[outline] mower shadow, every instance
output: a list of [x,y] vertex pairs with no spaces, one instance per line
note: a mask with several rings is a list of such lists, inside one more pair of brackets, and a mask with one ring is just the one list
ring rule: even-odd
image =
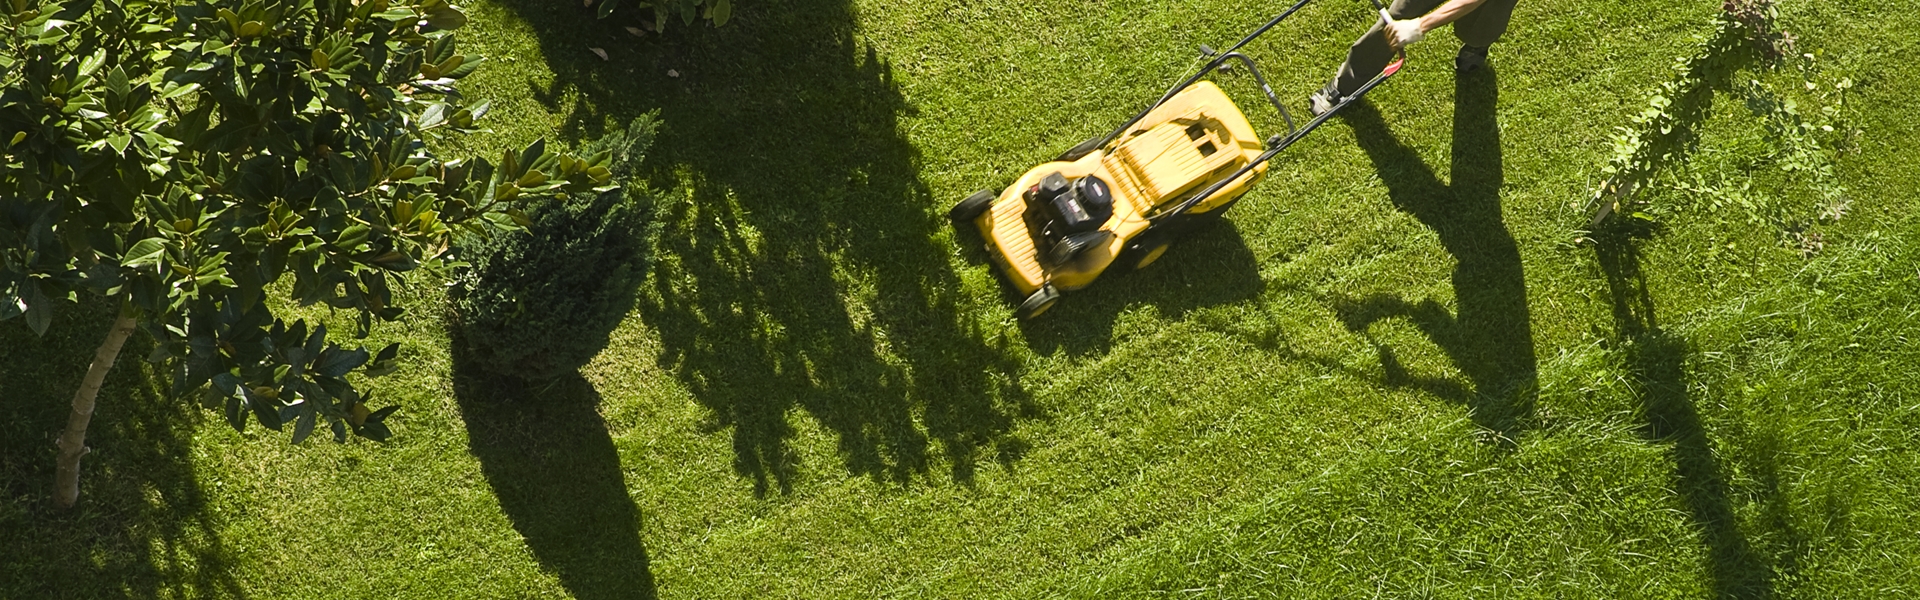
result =
[[640,536],[641,518],[628,493],[617,450],[598,408],[602,398],[589,382],[576,373],[536,385],[483,372],[466,359],[457,339],[453,348],[453,390],[468,432],[469,446],[501,507],[541,564],[552,570],[573,597],[583,599],[650,599],[658,597],[645,548]]
[[[1538,390],[1537,362],[1532,338],[1524,272],[1517,244],[1503,223],[1500,196],[1504,173],[1497,112],[1498,83],[1490,67],[1457,77],[1450,177],[1446,184],[1411,150],[1397,140],[1377,110],[1364,99],[1341,112],[1387,187],[1393,205],[1429,226],[1457,262],[1452,278],[1457,313],[1432,299],[1412,300],[1389,294],[1331,298],[1332,309],[1349,330],[1366,336],[1377,348],[1387,385],[1412,387],[1467,406],[1476,424],[1510,442],[1532,417]],[[1412,374],[1399,362],[1393,349],[1367,333],[1372,323],[1404,317],[1438,345],[1467,378],[1465,385],[1453,379]]]
[[[1172,244],[1164,256],[1146,268],[1136,271],[1104,274],[1094,285],[1068,294],[1043,316],[1019,323],[1032,349],[1043,354],[1062,350],[1074,356],[1108,352],[1114,344],[1113,331],[1120,314],[1139,305],[1152,307],[1161,319],[1178,320],[1191,311],[1259,298],[1267,285],[1259,274],[1259,263],[1232,220],[1223,219],[1196,229]],[[1021,300],[1008,294],[1008,301],[1016,304]]]
[[[970,482],[980,461],[1012,462],[1026,446],[1014,433],[1016,422],[1039,414],[1017,381],[1012,351],[976,324],[937,230],[946,226],[942,207],[918,177],[919,157],[898,123],[912,111],[892,77],[891,66],[854,38],[854,10],[848,0],[797,0],[744,7],[725,28],[672,22],[666,34],[635,38],[620,28],[638,20],[637,12],[595,21],[590,10],[522,0],[503,2],[533,26],[563,89],[541,91],[567,114],[566,135],[583,139],[644,112],[659,109],[663,126],[650,157],[655,186],[670,190],[656,206],[652,272],[639,296],[639,315],[661,338],[657,360],[709,410],[714,431],[731,430],[736,470],[761,494],[788,491],[802,472],[792,415],[803,412],[829,433],[839,458],[849,473],[901,484],[942,465],[955,481]],[[587,46],[605,46],[613,60],[594,59]]]
[[[1647,439],[1667,444],[1675,467],[1674,484],[1706,549],[1709,575],[1716,599],[1761,599],[1774,597],[1775,567],[1748,541],[1732,503],[1734,494],[1691,397],[1692,386],[1685,363],[1692,352],[1684,338],[1661,329],[1641,265],[1636,237],[1645,233],[1618,227],[1596,233],[1596,258],[1606,277],[1615,326],[1615,345],[1620,351],[1644,420],[1641,432]],[[1754,499],[1776,510],[1772,524],[1790,539],[1797,537],[1790,520],[1779,514],[1783,506],[1776,467],[1769,463],[1748,465],[1764,484]]]
[[80,503],[72,510],[52,509],[54,438],[65,424],[70,400],[116,310],[108,300],[84,295],[80,303],[60,305],[46,336],[34,336],[20,320],[0,322],[0,395],[8,409],[0,426],[0,540],[0,596],[24,598],[71,597],[245,597],[244,591],[230,573],[237,557],[221,543],[219,526],[191,460],[194,431],[204,423],[201,409],[190,402],[167,398],[166,385],[142,359],[150,350],[149,337],[137,333],[129,339],[100,393],[86,442],[93,451],[82,460]]

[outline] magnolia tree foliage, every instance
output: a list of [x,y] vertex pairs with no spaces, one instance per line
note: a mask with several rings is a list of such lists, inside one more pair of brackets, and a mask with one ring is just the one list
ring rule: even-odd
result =
[[325,327],[281,319],[264,296],[284,290],[300,305],[320,304],[357,313],[359,336],[374,321],[400,318],[390,286],[414,269],[440,269],[457,235],[483,235],[524,224],[523,202],[606,188],[608,156],[582,158],[545,152],[542,143],[488,160],[441,160],[426,149],[424,137],[469,129],[486,104],[461,104],[452,84],[482,64],[482,57],[459,52],[453,33],[467,21],[462,11],[442,0],[207,0],[181,3],[134,0],[0,0],[8,26],[0,41],[0,320],[20,318],[37,333],[47,330],[55,305],[82,292],[109,296],[154,342],[153,360],[169,363],[176,397],[197,394],[238,429],[250,419],[277,430],[291,423],[296,444],[324,422],[338,441],[351,432],[378,440],[390,435],[382,421],[394,408],[371,409],[363,380],[395,369],[398,349],[347,348]]

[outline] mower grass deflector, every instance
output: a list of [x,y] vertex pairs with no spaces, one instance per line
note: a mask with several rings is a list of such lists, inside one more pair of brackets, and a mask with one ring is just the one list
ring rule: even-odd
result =
[[[1301,0],[1223,52],[1201,46],[1203,65],[1141,112],[1104,135],[1087,140],[1050,162],[1035,167],[998,193],[984,189],[959,202],[948,214],[957,226],[973,225],[984,237],[988,254],[1012,288],[1025,297],[1017,312],[1022,319],[1036,317],[1050,309],[1066,292],[1083,288],[1113,266],[1136,269],[1152,264],[1180,234],[1207,220],[1216,219],[1265,176],[1269,161],[1400,70],[1406,60],[1402,57],[1327,112],[1297,125],[1251,58],[1238,51],[1305,6],[1310,0]],[[1261,140],[1240,108],[1206,76],[1228,65],[1230,60],[1243,66],[1287,125],[1287,132]]]

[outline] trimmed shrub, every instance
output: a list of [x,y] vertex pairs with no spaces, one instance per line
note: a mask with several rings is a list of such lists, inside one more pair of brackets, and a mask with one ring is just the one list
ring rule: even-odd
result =
[[633,171],[651,144],[658,121],[649,114],[581,149],[580,155],[611,154],[613,175],[622,187],[597,194],[577,194],[536,207],[525,230],[480,241],[461,254],[469,264],[456,273],[450,295],[450,317],[455,343],[463,363],[496,374],[532,381],[546,380],[577,371],[604,347],[611,332],[630,310],[647,262],[644,234],[651,207],[650,195],[634,181]]

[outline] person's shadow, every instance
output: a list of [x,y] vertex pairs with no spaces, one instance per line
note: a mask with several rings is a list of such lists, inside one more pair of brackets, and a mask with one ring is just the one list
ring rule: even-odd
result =
[[[1511,441],[1531,419],[1539,384],[1523,268],[1516,242],[1503,223],[1499,194],[1504,178],[1497,111],[1498,79],[1489,67],[1457,77],[1450,179],[1443,183],[1413,150],[1399,143],[1373,105],[1363,99],[1341,112],[1387,187],[1392,204],[1434,230],[1444,247],[1458,261],[1452,277],[1457,313],[1431,298],[1414,300],[1391,294],[1331,298],[1334,311],[1349,330],[1365,335],[1377,348],[1387,384],[1412,387],[1467,405],[1476,424]],[[1393,349],[1367,332],[1373,323],[1398,317],[1407,319],[1445,352],[1467,379],[1468,386],[1449,378],[1414,374],[1399,361]]]

